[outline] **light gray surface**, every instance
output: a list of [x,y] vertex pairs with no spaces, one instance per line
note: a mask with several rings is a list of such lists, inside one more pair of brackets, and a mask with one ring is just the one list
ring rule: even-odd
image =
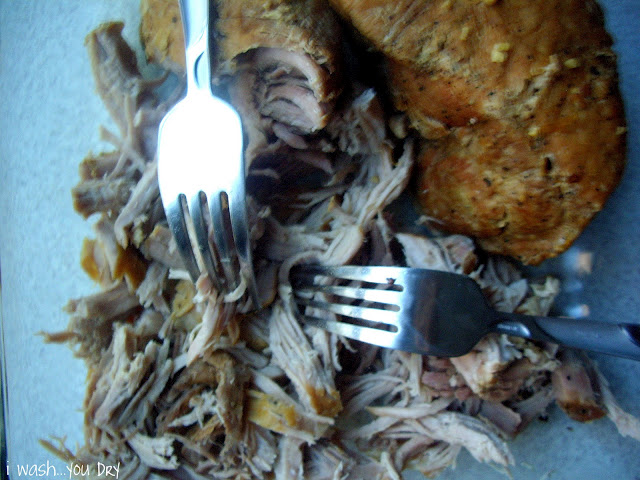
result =
[[[127,19],[126,37],[137,43],[138,0],[18,0],[0,2],[0,245],[4,328],[9,395],[10,466],[17,479],[16,466],[54,464],[60,477],[67,474],[64,464],[38,446],[38,439],[51,435],[66,436],[69,447],[82,442],[81,430],[85,372],[82,363],[74,359],[65,347],[44,345],[36,332],[61,330],[68,321],[61,309],[68,299],[94,290],[77,263],[82,239],[90,233],[89,225],[72,211],[70,190],[77,181],[77,165],[89,150],[99,150],[98,125],[111,123],[94,92],[83,38],[100,20]],[[637,0],[605,1],[609,28],[615,36],[629,125],[629,163],[622,183],[605,209],[577,242],[577,248],[594,252],[594,273],[585,279],[581,297],[588,305],[594,318],[638,323],[640,308],[640,86],[640,11]],[[608,420],[585,426],[570,421],[554,408],[547,423],[538,422],[514,441],[513,450],[518,466],[511,470],[515,479],[640,479],[640,443],[620,437]],[[620,359],[597,357],[623,407],[640,416],[640,363]],[[460,457],[457,468],[444,473],[440,479],[505,479],[504,475],[485,465],[479,465],[466,453]]]

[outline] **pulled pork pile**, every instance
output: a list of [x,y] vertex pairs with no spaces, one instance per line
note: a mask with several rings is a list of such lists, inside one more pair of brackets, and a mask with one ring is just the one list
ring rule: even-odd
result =
[[182,92],[182,84],[167,101],[155,94],[159,82],[142,79],[132,50],[121,37],[122,23],[104,24],[88,36],[88,45],[98,89],[120,132],[103,131],[103,137],[114,145],[112,151],[87,157],[80,165],[81,181],[72,193],[78,213],[96,219],[94,239],[85,240],[81,265],[101,287],[99,293],[68,302],[70,321],[66,331],[50,335],[49,340],[68,343],[88,367],[88,386],[84,405],[86,444],[76,452],[46,443],[65,459],[87,465],[121,463],[120,479],[154,478],[399,479],[401,471],[411,468],[432,476],[452,464],[463,447],[480,461],[506,466],[514,462],[506,441],[539,415],[554,400],[581,419],[610,415],[623,433],[640,439],[639,423],[621,411],[595,367],[582,358],[551,346],[500,335],[489,335],[468,355],[452,359],[420,356],[349,341],[298,322],[288,279],[289,268],[298,263],[343,264],[347,263],[400,264],[459,272],[474,277],[497,309],[541,315],[548,312],[559,284],[551,278],[532,284],[504,259],[478,256],[472,241],[462,236],[427,236],[400,232],[386,208],[407,188],[414,159],[413,141],[399,125],[403,121],[387,116],[376,90],[363,86],[320,85],[330,76],[310,54],[267,48],[242,53],[225,84],[247,127],[252,237],[260,288],[269,306],[249,314],[244,300],[231,301],[216,291],[205,275],[195,285],[187,277],[167,226],[157,186],[155,154],[158,123]]

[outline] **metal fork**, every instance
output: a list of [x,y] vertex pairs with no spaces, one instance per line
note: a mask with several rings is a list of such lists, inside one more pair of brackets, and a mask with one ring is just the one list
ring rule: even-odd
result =
[[450,357],[467,354],[485,334],[492,332],[500,332],[529,339],[555,343],[581,349],[640,360],[640,324],[609,323],[590,320],[556,317],[541,317],[499,312],[491,308],[477,283],[469,277],[459,274],[425,269],[377,266],[349,266],[327,267],[306,265],[292,268],[291,276],[295,302],[304,321],[340,335],[372,344],[421,354]]
[[[160,125],[158,144],[158,181],[167,219],[186,267],[195,283],[203,269],[223,292],[230,292],[237,288],[244,277],[255,307],[259,306],[257,289],[252,263],[246,202],[244,148],[242,124],[238,114],[231,105],[214,95],[211,88],[211,38],[209,30],[210,4],[209,0],[179,0],[185,37],[187,95],[169,111]],[[198,245],[195,249],[192,240]]]

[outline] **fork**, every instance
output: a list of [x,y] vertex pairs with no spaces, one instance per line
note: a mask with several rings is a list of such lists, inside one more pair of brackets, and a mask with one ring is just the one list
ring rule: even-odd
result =
[[291,272],[291,280],[298,311],[305,322],[343,336],[375,345],[427,355],[453,357],[468,354],[482,337],[491,332],[497,332],[529,339],[555,343],[575,348],[640,360],[640,324],[598,322],[593,320],[558,317],[531,316],[497,311],[491,308],[478,284],[471,278],[460,274],[426,269],[379,266],[327,266],[304,265],[294,267]]
[[233,107],[213,94],[211,86],[211,38],[209,30],[210,10],[211,6],[208,0],[179,0],[185,39],[187,91],[185,97],[167,113],[160,125],[158,141],[158,179],[160,191],[168,222],[186,267],[194,283],[204,270],[220,291],[229,292],[236,290],[244,278],[255,307],[260,306],[252,263],[246,200],[244,148],[242,121]]

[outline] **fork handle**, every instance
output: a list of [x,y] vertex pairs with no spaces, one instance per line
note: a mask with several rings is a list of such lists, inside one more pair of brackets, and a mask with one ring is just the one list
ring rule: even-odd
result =
[[500,312],[498,323],[494,324],[494,330],[498,332],[530,339],[555,343],[570,347],[637,360],[640,360],[640,324],[598,322],[593,320],[555,317],[540,317]]
[[192,90],[199,89],[208,89],[211,75],[210,58],[210,41],[209,24],[211,3],[210,0],[180,0],[180,7],[185,43],[185,57],[187,80],[187,88]]

